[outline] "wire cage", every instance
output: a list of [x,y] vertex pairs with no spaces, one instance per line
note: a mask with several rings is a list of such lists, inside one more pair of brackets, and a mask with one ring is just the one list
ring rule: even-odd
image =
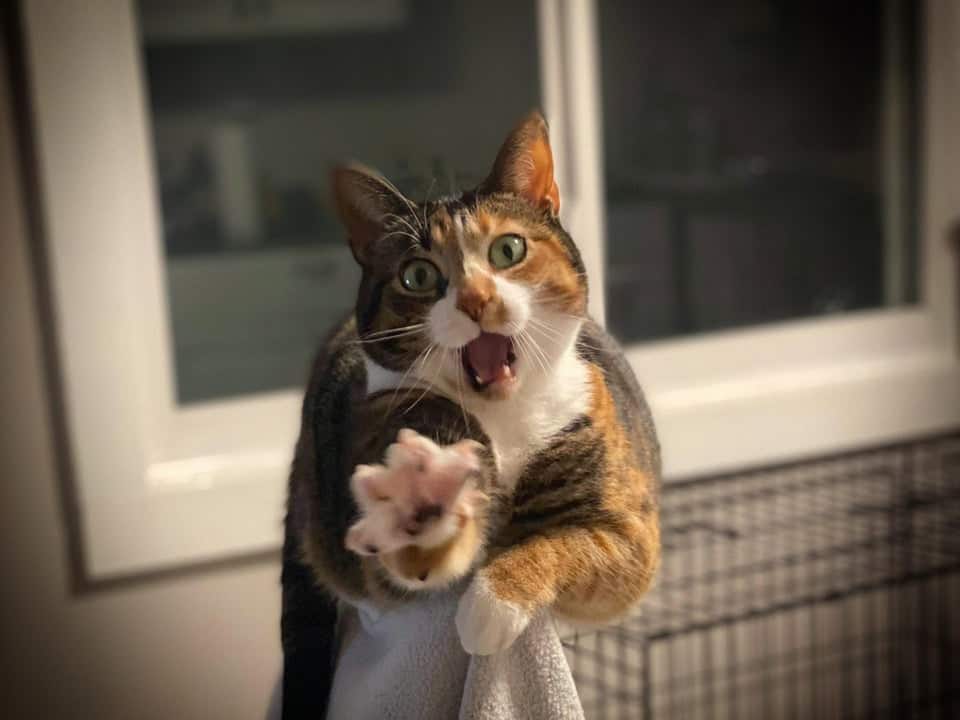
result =
[[960,435],[954,435],[773,469],[665,485],[661,498],[664,554],[659,580],[637,613],[618,625],[566,639],[566,650],[588,720],[647,718],[734,720],[744,718],[897,718],[960,717],[960,608]]

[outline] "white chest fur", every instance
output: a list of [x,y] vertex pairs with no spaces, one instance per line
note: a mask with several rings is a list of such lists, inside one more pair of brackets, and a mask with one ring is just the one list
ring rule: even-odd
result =
[[480,422],[484,430],[490,437],[500,465],[500,481],[506,488],[512,488],[529,459],[546,446],[549,439],[578,417],[586,412],[590,404],[589,386],[586,366],[573,351],[561,358],[549,377],[538,379],[536,385],[520,389],[516,396],[504,401],[489,401],[478,398],[467,402],[467,408]]
[[[466,410],[478,419],[485,433],[490,437],[500,470],[500,484],[511,490],[529,459],[546,446],[549,439],[578,417],[587,412],[591,401],[587,367],[572,348],[560,357],[548,376],[536,378],[519,389],[513,397],[505,400],[487,400],[472,394],[463,398]],[[395,388],[402,382],[402,374],[387,370],[367,359],[368,393]],[[453,403],[458,403],[458,394],[444,392],[439,386],[435,391],[448,396]]]

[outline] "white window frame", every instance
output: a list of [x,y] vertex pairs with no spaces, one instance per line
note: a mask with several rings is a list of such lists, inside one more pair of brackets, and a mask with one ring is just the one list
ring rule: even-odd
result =
[[[277,548],[280,541],[288,465],[299,424],[299,389],[178,407],[176,398],[159,213],[142,67],[132,1],[90,4],[79,0],[25,0],[24,29],[51,284],[87,577],[100,579]],[[960,10],[948,0],[928,0],[927,83],[922,303],[912,308],[860,313],[626,348],[655,410],[669,477],[681,477],[790,459],[942,430],[960,425],[960,366],[957,359],[955,266],[944,240],[948,224],[960,217],[960,138],[949,131],[960,124]],[[590,309],[602,318],[604,207],[596,6],[588,0],[538,0],[544,107],[551,121],[565,220],[581,246],[594,288]]]

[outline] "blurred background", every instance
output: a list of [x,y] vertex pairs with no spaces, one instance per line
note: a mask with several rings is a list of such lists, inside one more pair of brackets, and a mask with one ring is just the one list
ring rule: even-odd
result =
[[[248,403],[268,403],[281,441],[244,442],[285,462],[298,396],[319,337],[351,308],[359,274],[330,207],[327,169],[343,159],[361,159],[418,199],[472,186],[484,177],[507,130],[532,106],[550,114],[565,216],[588,260],[593,293],[651,395],[667,453],[664,577],[642,620],[566,641],[588,717],[948,717],[957,712],[960,586],[960,366],[956,358],[956,277],[944,231],[960,214],[957,174],[960,14],[950,0],[795,1],[497,0],[120,0],[90,5],[24,0],[4,6],[0,82],[0,355],[3,567],[1,712],[6,717],[261,717],[280,668],[278,558],[282,472],[238,468],[248,456],[208,439]],[[116,414],[110,408],[121,387],[97,381],[98,359],[142,374],[135,382],[161,388],[165,413],[189,423],[189,443],[155,454],[108,432],[109,422],[141,426],[136,391]],[[87,268],[113,264],[132,306],[115,304],[117,315],[155,307],[157,348],[119,330],[114,345],[85,330],[77,308],[111,307]],[[220,475],[241,472],[225,492],[267,485],[265,505],[238,521],[225,512],[211,519]],[[189,490],[155,515],[176,541],[152,543],[151,523],[126,509],[159,506],[152,480],[167,473]],[[132,193],[64,204],[56,180],[82,195],[77,178],[115,177]],[[137,92],[86,117],[64,110],[128,84]],[[51,68],[86,65],[100,81],[79,87]],[[129,455],[148,469],[146,484],[116,471]],[[130,505],[111,492],[120,482],[130,486]],[[825,377],[852,380],[835,393]],[[709,373],[709,394],[690,381]]]

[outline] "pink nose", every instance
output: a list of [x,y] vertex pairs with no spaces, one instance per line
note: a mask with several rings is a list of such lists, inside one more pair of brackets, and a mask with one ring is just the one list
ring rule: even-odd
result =
[[492,296],[492,282],[489,288],[486,283],[473,282],[466,285],[458,291],[456,307],[463,312],[476,322],[479,322],[483,314],[484,309],[489,302]]

